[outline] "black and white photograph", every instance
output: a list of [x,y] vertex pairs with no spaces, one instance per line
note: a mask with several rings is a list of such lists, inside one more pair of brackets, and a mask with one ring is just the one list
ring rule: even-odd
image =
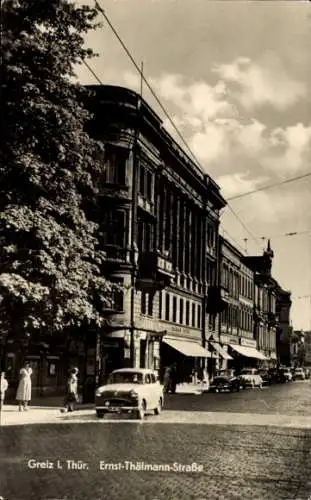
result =
[[0,295],[0,500],[311,500],[311,13],[309,0],[1,0]]

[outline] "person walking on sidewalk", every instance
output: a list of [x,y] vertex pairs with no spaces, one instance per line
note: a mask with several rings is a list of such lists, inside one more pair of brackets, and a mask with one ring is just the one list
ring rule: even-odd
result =
[[171,390],[171,367],[166,367],[164,374],[163,384],[165,393],[169,393]]
[[176,393],[176,389],[178,381],[177,363],[174,363],[171,368],[171,393],[174,394]]
[[73,368],[70,372],[67,382],[66,386],[65,405],[65,407],[60,411],[65,412],[73,412],[75,408],[75,403],[79,402],[78,391],[78,378],[77,376],[79,371],[78,368]]
[[5,372],[2,372],[1,375],[1,382],[0,380],[1,388],[1,399],[0,403],[2,407],[3,404],[5,399],[5,394],[8,388],[8,382],[5,376]]
[[20,378],[18,386],[16,395],[16,399],[19,404],[19,411],[27,411],[29,403],[31,400],[31,395],[32,383],[31,381],[32,369],[29,362],[26,362],[24,366],[20,371]]

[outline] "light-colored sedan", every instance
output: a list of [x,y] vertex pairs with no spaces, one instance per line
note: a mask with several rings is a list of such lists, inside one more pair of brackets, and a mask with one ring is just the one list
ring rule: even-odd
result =
[[147,412],[152,411],[157,415],[162,411],[164,400],[163,388],[161,385],[155,372],[149,369],[122,368],[124,369],[114,370],[110,375],[106,384],[98,388],[95,395],[96,413],[99,418],[103,418],[106,414],[113,413],[128,413],[138,419],[143,419]]
[[241,370],[241,372],[239,376],[241,380],[245,383],[245,385],[252,388],[257,387],[262,388],[263,384],[263,380],[259,373],[257,369],[251,368],[247,369],[245,369]]
[[303,369],[304,368],[296,368],[294,371],[293,376],[293,380],[305,380],[305,373]]

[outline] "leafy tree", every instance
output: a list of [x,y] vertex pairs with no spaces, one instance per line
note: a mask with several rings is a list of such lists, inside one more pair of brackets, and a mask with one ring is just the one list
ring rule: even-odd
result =
[[2,5],[1,141],[0,154],[0,324],[2,331],[14,333],[52,331],[61,330],[70,325],[80,325],[85,323],[101,325],[103,321],[103,307],[108,299],[111,286],[102,275],[100,268],[105,256],[99,249],[98,228],[94,218],[84,209],[84,199],[96,200],[102,164],[103,145],[86,135],[85,126],[90,117],[82,104],[86,90],[74,83],[74,66],[95,54],[84,46],[84,34],[96,27],[96,11],[86,6],[79,8],[67,0],[3,0]]

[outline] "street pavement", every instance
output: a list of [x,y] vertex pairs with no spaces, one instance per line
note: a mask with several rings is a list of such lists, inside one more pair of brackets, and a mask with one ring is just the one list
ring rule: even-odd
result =
[[148,500],[203,499],[306,500],[311,499],[311,380],[235,394],[175,394],[167,397],[165,411],[159,416],[150,416],[143,422],[120,419],[97,420],[92,409],[82,409],[71,415],[62,415],[57,408],[32,408],[26,413],[18,413],[15,407],[6,407],[4,413],[7,423],[0,428],[0,495],[6,500],[118,500]]

